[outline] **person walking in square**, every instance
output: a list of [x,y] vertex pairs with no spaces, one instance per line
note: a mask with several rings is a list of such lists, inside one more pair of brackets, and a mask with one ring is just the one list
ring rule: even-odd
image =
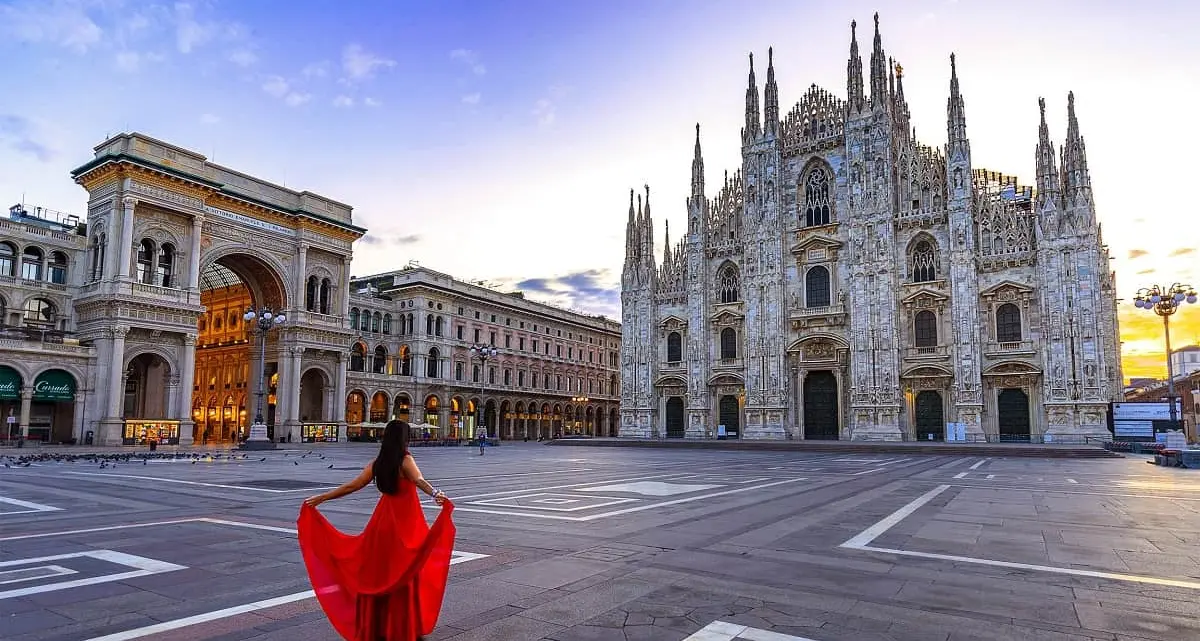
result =
[[478,443],[480,455],[484,455],[484,450],[487,439],[487,434],[486,427],[481,425],[477,430],[475,436]]
[[[298,541],[318,601],[336,631],[347,641],[418,641],[433,631],[441,609],[456,532],[451,516],[454,504],[424,479],[408,448],[411,428],[406,422],[394,420],[387,424],[377,457],[352,480],[335,489],[304,500],[298,520]],[[356,492],[373,481],[381,494],[371,517],[361,534],[349,535],[339,531],[316,509],[321,503]],[[442,507],[432,526],[427,524],[416,492],[419,487]]]

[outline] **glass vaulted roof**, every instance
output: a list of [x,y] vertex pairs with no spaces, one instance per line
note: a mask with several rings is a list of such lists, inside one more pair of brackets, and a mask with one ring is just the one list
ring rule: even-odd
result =
[[228,268],[218,263],[212,263],[201,275],[199,281],[199,287],[201,291],[206,291],[240,285],[242,281],[235,273]]

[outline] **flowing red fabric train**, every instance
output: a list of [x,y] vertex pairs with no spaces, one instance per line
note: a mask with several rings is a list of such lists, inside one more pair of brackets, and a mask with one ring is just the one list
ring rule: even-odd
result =
[[382,495],[362,534],[350,535],[339,532],[315,507],[302,506],[298,522],[298,540],[312,585],[322,607],[336,631],[347,641],[410,641],[431,633],[437,622],[446,586],[456,530],[451,519],[453,504],[446,500],[432,526],[427,525],[414,485],[404,480],[395,495]]

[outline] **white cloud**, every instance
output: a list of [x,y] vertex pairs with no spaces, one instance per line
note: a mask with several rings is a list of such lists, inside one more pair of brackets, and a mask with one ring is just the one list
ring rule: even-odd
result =
[[214,38],[220,30],[220,25],[210,22],[202,22],[196,19],[194,7],[190,3],[179,2],[174,5],[174,15],[176,44],[179,52],[187,54]]
[[346,80],[352,82],[366,80],[373,77],[377,69],[396,66],[395,60],[387,59],[368,52],[359,44],[350,44],[344,48],[342,58],[342,65]]
[[470,105],[477,105],[481,100],[481,93],[475,91],[475,93],[464,95],[461,99],[462,103]]
[[479,60],[478,52],[461,48],[450,51],[450,59],[462,62],[472,69],[473,73],[481,76],[486,74],[486,68]]
[[291,92],[283,99],[286,105],[293,107],[299,106],[310,101],[313,95],[307,93]]
[[308,78],[322,78],[328,75],[329,67],[329,62],[325,61],[308,64],[302,69],[301,74]]
[[86,53],[90,47],[101,42],[104,31],[92,18],[85,7],[79,3],[53,2],[42,0],[29,0],[0,7],[0,33],[18,41],[33,44],[48,44],[60,46],[78,53]]
[[220,123],[221,121],[220,117],[214,114],[209,113],[205,113],[200,116],[200,123],[207,125],[214,125]]
[[165,56],[155,53],[142,53],[135,51],[121,51],[116,54],[115,59],[116,65],[119,70],[129,73],[135,73],[141,70],[145,64],[164,61]]
[[258,61],[258,57],[254,52],[247,48],[238,48],[231,52],[228,57],[229,61],[241,67],[248,67],[253,65]]
[[556,118],[556,106],[551,100],[544,98],[537,101],[532,113],[536,118],[539,125],[544,127],[552,125]]
[[335,107],[346,108],[353,107],[355,103],[353,98],[343,95],[339,95],[333,100],[333,104]]
[[277,98],[282,98],[288,94],[290,86],[286,80],[279,76],[271,76],[262,84],[262,89],[267,93]]
[[364,105],[370,107],[378,107],[382,105],[382,102],[370,97],[366,97],[363,102]]

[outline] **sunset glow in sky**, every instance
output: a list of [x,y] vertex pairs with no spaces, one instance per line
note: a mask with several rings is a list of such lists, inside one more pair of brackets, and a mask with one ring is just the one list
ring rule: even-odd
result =
[[[1052,140],[1060,145],[1066,132],[1066,92],[1074,90],[1098,207],[1120,286],[1126,377],[1164,373],[1162,319],[1131,305],[1138,287],[1182,281],[1200,286],[1198,207],[1189,190],[1200,130],[1186,122],[1200,102],[1200,43],[1192,33],[1200,18],[1198,3],[1146,0],[1135,6],[1113,0],[1010,1],[934,0],[813,2],[790,0],[606,0],[602,2],[451,0],[257,3],[196,1],[155,3],[136,0],[0,0],[0,198],[82,213],[87,195],[68,176],[107,135],[134,130],[204,153],[215,162],[297,189],[308,189],[355,206],[355,222],[371,230],[354,251],[357,276],[399,268],[409,260],[463,278],[519,287],[531,298],[617,317],[628,189],[650,184],[660,240],[664,216],[683,229],[695,122],[701,123],[710,198],[723,171],[738,166],[748,54],[773,48],[782,104],[789,109],[814,82],[844,98],[851,19],[865,27],[879,11],[884,48],[904,66],[905,91],[920,140],[943,145],[950,52],[956,53],[975,165],[1033,181],[1039,96],[1046,98]],[[1200,342],[1200,304],[1182,310],[1173,321],[1175,346]]]

